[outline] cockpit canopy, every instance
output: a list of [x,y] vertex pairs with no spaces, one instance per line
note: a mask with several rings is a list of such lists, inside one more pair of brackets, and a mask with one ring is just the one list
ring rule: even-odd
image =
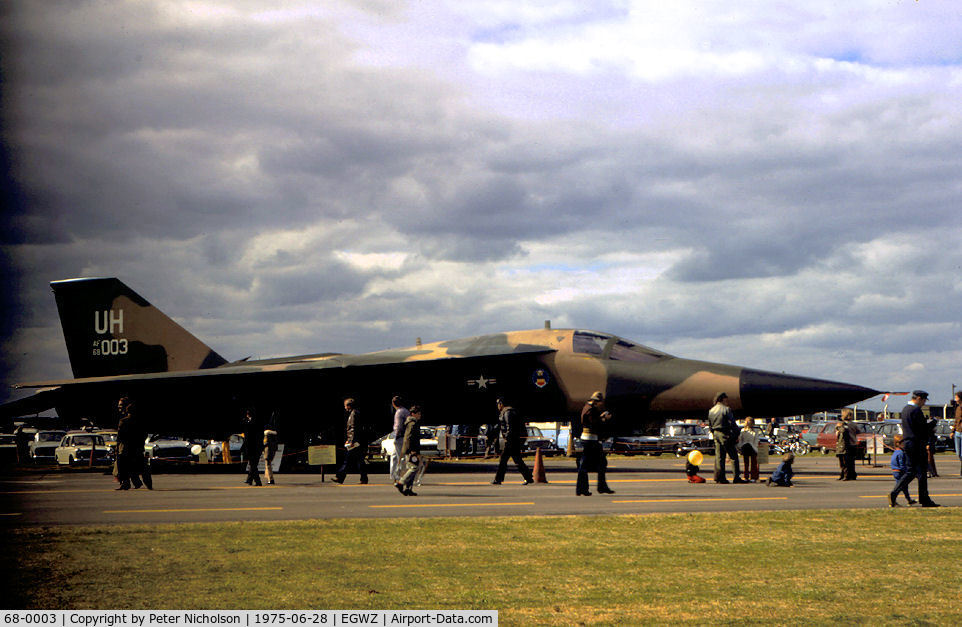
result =
[[612,335],[586,330],[576,330],[573,336],[573,352],[578,353],[583,353],[607,359],[640,363],[652,362],[671,357],[665,353]]

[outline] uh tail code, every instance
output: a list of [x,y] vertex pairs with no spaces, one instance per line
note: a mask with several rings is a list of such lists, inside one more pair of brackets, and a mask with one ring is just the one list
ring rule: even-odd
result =
[[[94,330],[98,335],[115,334],[124,334],[124,309],[111,309],[94,312]],[[91,356],[103,356],[126,355],[129,349],[128,339],[118,338],[116,339],[98,339],[93,341]]]

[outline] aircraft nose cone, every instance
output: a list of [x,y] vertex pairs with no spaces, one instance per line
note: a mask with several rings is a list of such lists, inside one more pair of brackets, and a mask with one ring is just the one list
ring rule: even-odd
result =
[[813,413],[818,411],[836,409],[880,394],[880,392],[869,388],[845,383],[750,369],[745,368],[740,375],[740,394],[743,411],[748,415],[767,417]]

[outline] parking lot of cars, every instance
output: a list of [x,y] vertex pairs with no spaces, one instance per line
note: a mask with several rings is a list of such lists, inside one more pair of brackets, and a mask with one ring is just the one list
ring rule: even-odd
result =
[[[92,453],[94,464],[112,463],[117,443],[117,433],[114,429],[71,431],[24,426],[15,434],[0,434],[0,446],[10,460],[67,467],[89,465]],[[245,463],[243,434],[236,433],[225,438],[199,439],[176,434],[150,434],[144,444],[144,454],[152,468],[181,467],[200,463],[212,465],[225,464],[241,465]],[[612,454],[631,455],[685,455],[696,450],[706,454],[714,454],[714,441],[706,426],[693,421],[669,421],[657,430],[610,437],[603,442],[604,449]],[[787,449],[801,454],[800,447],[808,446],[825,454],[833,453],[836,447],[835,420],[781,423],[772,443],[763,435],[762,440],[775,455]],[[439,458],[447,457],[468,458],[484,456],[489,436],[482,427],[478,436],[451,436],[445,426],[421,426],[421,448],[425,456]],[[571,429],[566,423],[528,423],[522,451],[526,455],[559,455],[567,452],[569,439],[576,455],[582,450],[579,439],[571,437]],[[892,450],[895,435],[902,432],[898,418],[878,421],[854,421],[860,449],[866,451],[866,442],[880,435],[886,450]],[[288,468],[308,466],[307,448],[311,445],[325,443],[337,447],[337,443],[305,437],[303,444],[299,442],[288,446],[290,454],[282,456]],[[934,436],[936,452],[953,449],[950,420],[938,420]],[[386,434],[369,445],[368,460],[383,461],[391,453],[393,442],[391,434]],[[791,438],[801,438],[806,444],[791,442]],[[225,442],[230,454],[223,454]],[[94,439],[80,437],[96,435]]]

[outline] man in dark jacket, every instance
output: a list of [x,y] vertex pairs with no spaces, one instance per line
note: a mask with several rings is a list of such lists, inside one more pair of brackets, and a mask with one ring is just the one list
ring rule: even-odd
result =
[[129,489],[131,482],[136,490],[145,484],[148,489],[152,489],[152,478],[144,458],[144,445],[147,435],[144,425],[136,404],[126,396],[118,400],[118,409],[122,416],[118,424],[116,459],[117,477],[121,484],[117,489],[124,490]]
[[506,472],[508,459],[512,458],[523,478],[523,484],[527,485],[533,482],[532,472],[524,462],[521,454],[522,438],[526,436],[526,425],[520,414],[514,408],[507,405],[504,399],[499,397],[495,402],[499,412],[500,433],[503,439],[503,446],[498,468],[492,484],[499,485],[503,482]]
[[597,492],[605,494],[614,494],[605,481],[607,462],[602,442],[605,438],[606,423],[610,421],[610,414],[604,410],[604,396],[599,390],[592,394],[581,413],[581,433],[580,437],[583,447],[583,453],[579,461],[576,485],[576,495],[590,496],[588,472],[597,471]]
[[[132,403],[128,397],[124,396],[118,400],[117,410],[120,415],[117,428],[117,442],[114,474],[119,484],[116,490],[129,490],[132,480],[136,489],[141,486],[140,474],[134,466],[132,452],[136,452],[138,448],[134,418],[131,412]],[[142,439],[139,444],[140,456],[142,466],[143,458],[144,443]]]
[[337,471],[333,482],[343,483],[348,472],[355,469],[360,473],[360,484],[368,484],[368,479],[365,458],[369,442],[368,432],[359,412],[355,406],[355,401],[352,397],[344,400],[344,408],[346,416],[345,439],[345,447],[346,451],[342,465]]
[[248,485],[252,485],[261,486],[262,484],[258,470],[258,464],[263,448],[263,422],[259,420],[256,410],[253,407],[246,409],[243,421],[243,426],[245,454],[249,464],[248,475],[245,481]]
[[895,484],[895,488],[889,495],[889,507],[896,507],[897,494],[907,487],[913,478],[917,478],[918,482],[919,503],[923,507],[938,507],[939,505],[932,501],[927,491],[927,457],[926,448],[930,435],[930,429],[921,408],[929,397],[926,391],[916,390],[912,394],[912,400],[902,409],[901,416],[903,443],[903,449],[907,454],[910,470]]

